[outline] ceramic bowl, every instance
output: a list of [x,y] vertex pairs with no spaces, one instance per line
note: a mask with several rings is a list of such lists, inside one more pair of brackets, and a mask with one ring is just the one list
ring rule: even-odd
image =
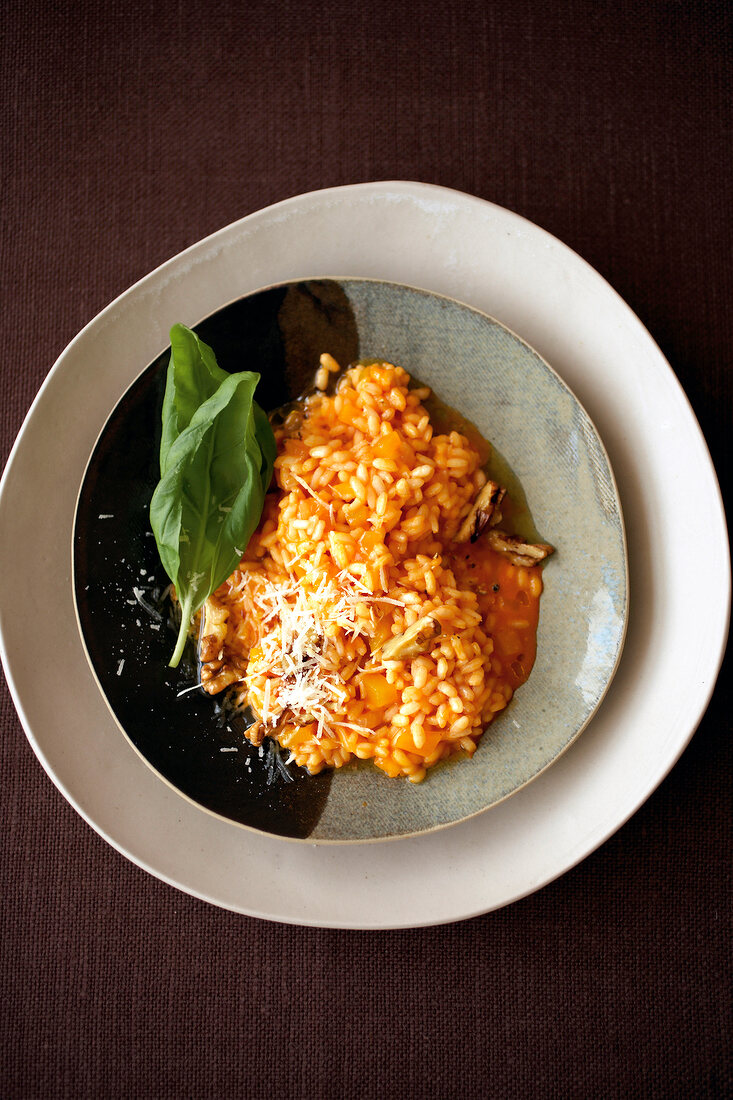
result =
[[473,759],[454,759],[431,770],[420,785],[388,778],[370,766],[350,766],[314,777],[283,762],[268,748],[259,753],[242,738],[243,720],[224,713],[216,701],[195,689],[196,667],[191,661],[172,671],[167,666],[175,631],[161,596],[167,584],[148,522],[148,505],[157,480],[160,413],[169,348],[144,369],[114,409],[94,448],[79,492],[73,541],[75,603],[84,647],[101,691],[125,736],[160,777],[203,809],[244,826],[282,837],[312,841],[365,841],[421,833],[463,820],[510,796],[550,766],[585,728],[603,699],[619,661],[627,622],[628,586],[625,538],[619,501],[608,459],[592,422],[563,381],[533,349],[495,319],[450,299],[394,283],[360,279],[316,279],[270,287],[227,305],[195,326],[226,370],[257,369],[263,377],[257,397],[266,408],[278,407],[304,390],[324,349],[343,363],[374,355],[398,363],[476,425],[521,482],[537,532],[558,549],[545,567],[536,664],[529,680],[486,732]]

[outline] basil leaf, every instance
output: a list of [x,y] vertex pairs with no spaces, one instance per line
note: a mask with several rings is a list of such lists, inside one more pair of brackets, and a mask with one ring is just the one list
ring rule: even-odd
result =
[[168,367],[162,414],[162,431],[160,451],[161,476],[165,471],[168,454],[173,443],[190,423],[195,412],[206,399],[213,395],[221,384],[229,376],[218,365],[213,351],[192,330],[181,324],[175,324],[170,331],[171,353]]
[[[209,397],[202,401],[194,411],[187,426],[168,444],[162,476],[150,504],[150,520],[164,568],[175,585],[182,612],[181,628],[170,665],[175,667],[181,658],[191,618],[209,596],[235,569],[260,518],[276,452],[273,433],[266,416],[253,400],[259,375],[250,371],[230,375],[223,372],[223,380]],[[164,413],[172,416],[170,404]]]
[[271,479],[275,461],[277,456],[277,444],[267,415],[256,402],[253,401],[255,434],[262,453],[263,463],[261,469],[261,475],[263,491],[267,492]]

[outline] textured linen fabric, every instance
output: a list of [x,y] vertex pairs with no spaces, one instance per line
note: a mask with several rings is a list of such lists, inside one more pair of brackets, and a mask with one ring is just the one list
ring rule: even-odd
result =
[[[676,371],[700,420],[725,487],[730,434],[731,259],[731,26],[726,3],[436,0],[432,3],[267,2],[110,0],[32,5],[12,0],[4,8],[0,71],[3,151],[1,442],[3,463],[41,381],[71,337],[119,292],[181,249],[250,211],[308,189],[379,179],[415,179],[452,186],[518,211],[574,248],[607,278],[645,323]],[[379,934],[285,927],[224,912],[168,887],[123,859],[79,818],[45,775],[26,740],[4,684],[0,700],[1,898],[0,1094],[5,1097],[719,1097],[730,1094],[730,699],[724,673],[701,727],[670,776],[614,838],[563,878],[505,910],[446,927]]]

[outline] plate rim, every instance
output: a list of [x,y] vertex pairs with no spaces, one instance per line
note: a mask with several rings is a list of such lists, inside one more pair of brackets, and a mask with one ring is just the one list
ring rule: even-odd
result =
[[406,181],[379,181],[306,192],[253,212],[193,244],[133,284],[88,322],[59,356],[34,399],[10,453],[0,485],[0,516],[28,424],[62,365],[91,326],[103,319],[124,299],[180,261],[250,219],[310,201],[337,203],[348,196],[371,194],[383,200],[398,191],[400,198],[437,204],[453,201],[480,214],[490,210],[519,229],[537,235],[546,246],[558,247],[563,258],[591,274],[598,286],[622,308],[637,338],[641,338],[653,353],[654,371],[674,393],[674,397],[693,434],[697,457],[704,463],[710,504],[720,525],[721,541],[717,547],[724,597],[715,620],[715,638],[707,655],[705,688],[697,688],[694,708],[685,718],[686,733],[645,778],[642,793],[636,792],[622,815],[612,810],[609,819],[598,823],[573,855],[563,854],[563,865],[547,871],[525,888],[512,890],[499,900],[487,904],[485,899],[444,917],[385,921],[320,920],[303,914],[282,916],[255,905],[232,904],[172,877],[141,856],[129,851],[91,818],[52,771],[32,730],[10,663],[6,645],[5,612],[0,601],[0,645],[9,688],[28,740],[52,781],[83,818],[114,847],[133,862],[172,886],[224,908],[285,923],[344,928],[397,928],[436,925],[491,911],[524,897],[568,871],[616,832],[639,808],[674,766],[694,733],[710,701],[724,653],[730,617],[730,556],[722,497],[710,453],[689,400],[666,359],[641,321],[610,284],[571,248],[525,218],[487,200],[437,185]]

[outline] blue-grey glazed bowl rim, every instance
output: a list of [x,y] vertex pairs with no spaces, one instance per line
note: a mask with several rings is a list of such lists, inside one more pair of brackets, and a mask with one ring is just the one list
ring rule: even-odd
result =
[[[602,457],[607,478],[612,488],[621,544],[624,598],[613,661],[602,688],[586,716],[552,757],[537,770],[497,798],[482,806],[453,819],[414,829],[368,836],[290,836],[264,829],[221,813],[186,792],[155,766],[135,742],[118,715],[101,681],[88,647],[80,615],[77,586],[73,584],[75,610],[84,651],[100,691],[112,715],[128,742],[151,770],[179,795],[215,817],[248,830],[302,843],[333,844],[373,843],[422,835],[460,823],[499,804],[540,776],[567,751],[592,720],[609,689],[620,662],[627,630],[629,609],[629,575],[627,545],[620,496],[608,455],[596,427],[580,401],[554,368],[525,340],[509,327],[489,314],[455,298],[412,285],[371,277],[311,275],[306,277],[270,283],[243,296],[236,296],[191,325],[196,328],[217,317],[231,307],[262,294],[302,284],[331,282],[352,287],[363,285],[415,294],[429,300],[459,309],[504,333],[536,360],[579,411],[593,432],[594,444]],[[140,371],[116,404],[99,433],[82,478],[75,511],[77,515],[84,487],[98,447],[115,412],[138,383],[168,351],[166,347],[159,357]],[[73,576],[76,574],[76,522],[72,539]],[[351,777],[343,769],[337,774],[339,783],[348,781]],[[458,761],[447,765],[471,767],[473,761]],[[430,771],[426,780],[414,790],[424,789],[431,777]],[[562,531],[556,540],[562,552]],[[390,784],[399,783],[394,780],[385,780]]]

